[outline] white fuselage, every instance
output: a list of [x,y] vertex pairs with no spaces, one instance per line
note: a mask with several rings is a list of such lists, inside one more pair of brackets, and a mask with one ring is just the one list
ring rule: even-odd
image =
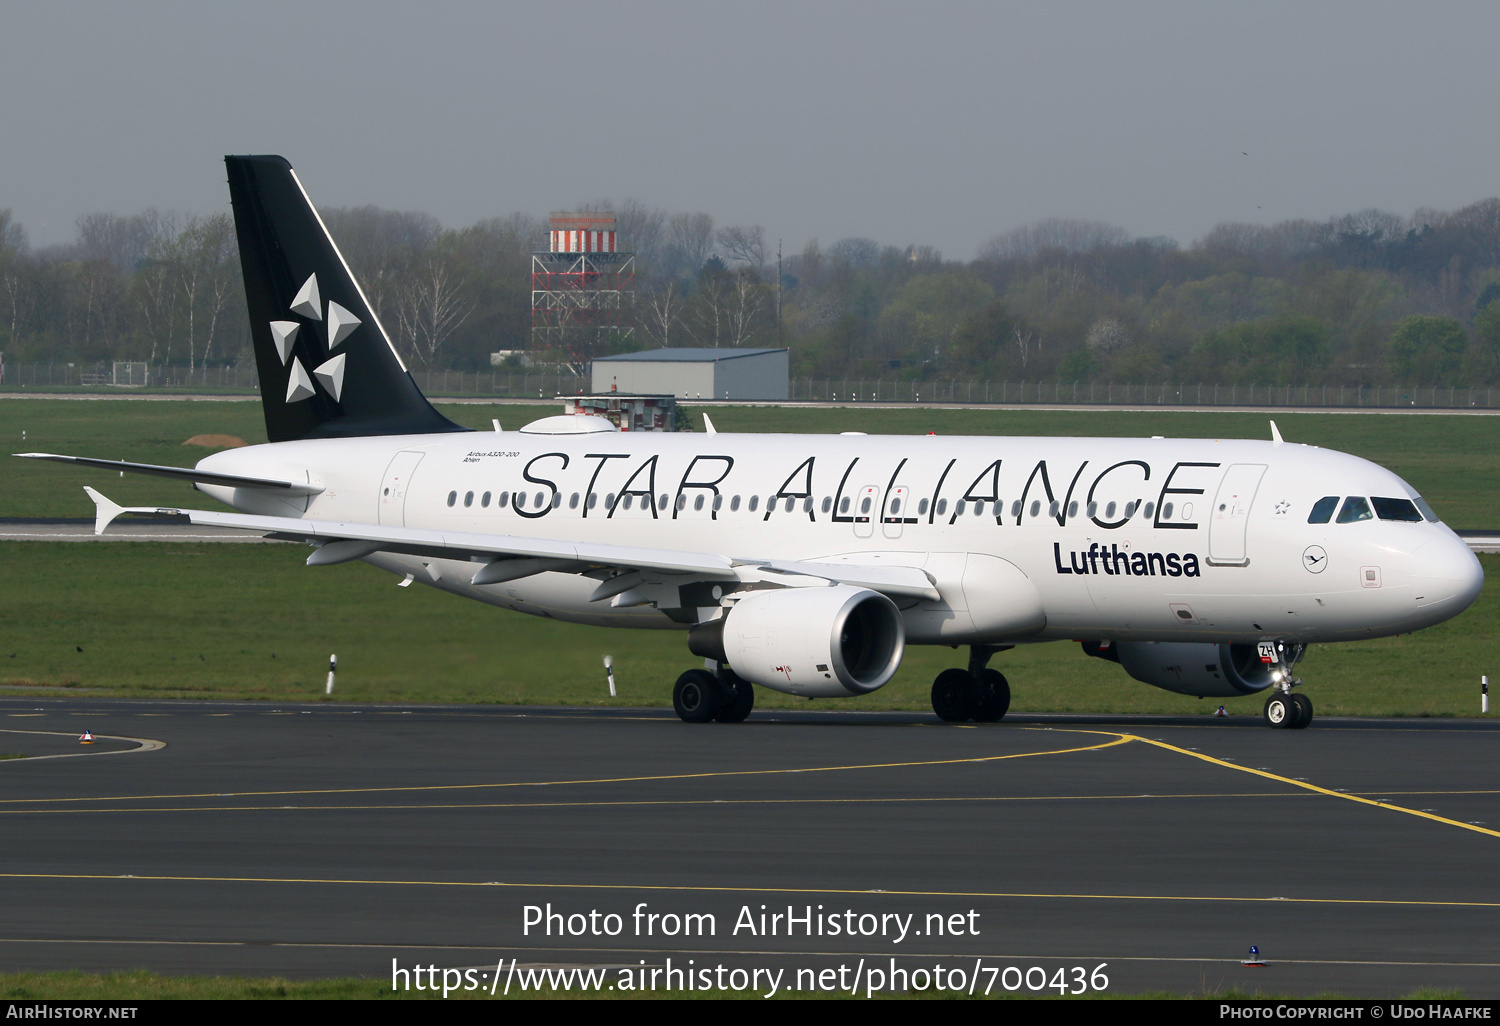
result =
[[[1069,638],[1216,642],[1345,640],[1409,632],[1448,619],[1472,603],[1483,579],[1479,564],[1462,540],[1440,522],[1383,520],[1308,523],[1310,509],[1324,496],[1418,498],[1406,482],[1367,460],[1315,447],[1266,441],[1096,438],[607,433],[576,435],[474,433],[283,442],[218,453],[198,465],[223,473],[311,482],[325,489],[311,498],[272,499],[263,491],[200,485],[201,490],[245,512],[440,530],[664,548],[751,558],[913,566],[927,572],[942,598],[898,601],[912,643],[1001,644]],[[510,609],[590,624],[683,629],[692,620],[651,605],[619,606],[588,600],[598,580],[552,572],[485,587],[470,584],[476,564],[379,553],[366,561],[419,582]]]

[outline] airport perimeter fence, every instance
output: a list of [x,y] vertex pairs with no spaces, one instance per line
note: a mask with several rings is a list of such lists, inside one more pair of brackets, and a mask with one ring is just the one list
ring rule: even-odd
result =
[[[796,377],[788,382],[791,401],[915,403],[982,405],[1117,405],[1158,407],[1277,407],[1475,409],[1495,409],[1500,397],[1492,386],[1298,385],[1072,382],[1046,381],[910,380]],[[0,365],[0,391],[96,389],[107,392],[140,389],[254,394],[258,389],[255,368],[232,365],[189,368],[119,362],[111,363],[25,363]],[[411,373],[420,390],[432,397],[515,398],[547,399],[590,391],[587,377],[549,371],[469,371],[416,369]],[[712,400],[713,396],[689,395],[681,401]]]

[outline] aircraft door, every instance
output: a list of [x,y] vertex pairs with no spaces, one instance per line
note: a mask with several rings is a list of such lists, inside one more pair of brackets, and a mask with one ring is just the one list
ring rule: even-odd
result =
[[863,487],[856,498],[853,513],[853,527],[855,536],[861,538],[873,537],[875,521],[880,518],[879,493],[879,486],[869,485]]
[[1246,532],[1251,506],[1266,466],[1257,464],[1235,464],[1230,466],[1221,482],[1210,513],[1208,562],[1213,565],[1228,566],[1243,566],[1249,563],[1246,548]]
[[895,485],[888,493],[882,517],[882,529],[885,537],[894,539],[901,537],[904,523],[915,522],[914,518],[909,518],[909,507],[910,489],[903,485]]
[[383,526],[404,526],[404,506],[414,473],[425,453],[417,451],[400,451],[392,459],[385,472],[378,501],[378,523]]

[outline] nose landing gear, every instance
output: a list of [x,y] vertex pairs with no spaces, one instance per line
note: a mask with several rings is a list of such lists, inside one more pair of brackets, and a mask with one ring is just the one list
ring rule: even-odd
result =
[[1292,676],[1292,669],[1303,653],[1303,646],[1278,643],[1261,642],[1262,658],[1268,653],[1272,656],[1274,691],[1268,698],[1264,707],[1264,716],[1269,726],[1280,729],[1305,729],[1313,721],[1313,704],[1305,694],[1292,694],[1291,688],[1303,682]]

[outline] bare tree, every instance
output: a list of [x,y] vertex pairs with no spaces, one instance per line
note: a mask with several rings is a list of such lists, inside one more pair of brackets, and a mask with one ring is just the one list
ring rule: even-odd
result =
[[734,276],[733,289],[730,294],[726,322],[727,338],[730,345],[736,347],[748,344],[760,328],[757,319],[765,305],[766,287],[751,272],[742,270]]
[[828,250],[829,257],[834,261],[855,268],[872,266],[879,260],[881,246],[872,239],[855,237],[842,239],[834,243]]
[[647,294],[647,313],[643,320],[642,327],[647,336],[663,348],[671,346],[672,329],[680,319],[684,302],[677,280],[669,278],[664,286],[658,287]]
[[714,236],[713,221],[709,215],[702,213],[691,214],[681,213],[672,216],[667,223],[664,267],[662,271],[673,276],[696,276],[713,253]]
[[441,347],[464,322],[474,309],[475,300],[465,298],[460,284],[443,259],[432,255],[403,290],[398,310],[399,322],[413,352],[422,363],[432,366]]
[[732,302],[733,285],[728,274],[721,269],[707,270],[700,277],[696,288],[693,293],[687,321],[690,332],[700,344],[716,348],[721,346],[730,317]]
[[1014,336],[1023,372],[1024,372],[1031,358],[1040,353],[1041,339],[1032,331],[1018,323],[1013,326]]
[[766,247],[763,228],[758,225],[748,227],[740,226],[732,226],[721,229],[716,233],[716,239],[719,250],[729,262],[743,264],[758,274],[766,266]]
[[1054,249],[1076,254],[1107,247],[1124,245],[1130,236],[1122,229],[1101,221],[1049,218],[1021,226],[996,236],[983,245],[979,252],[979,259],[995,261],[1030,257],[1045,250]]

